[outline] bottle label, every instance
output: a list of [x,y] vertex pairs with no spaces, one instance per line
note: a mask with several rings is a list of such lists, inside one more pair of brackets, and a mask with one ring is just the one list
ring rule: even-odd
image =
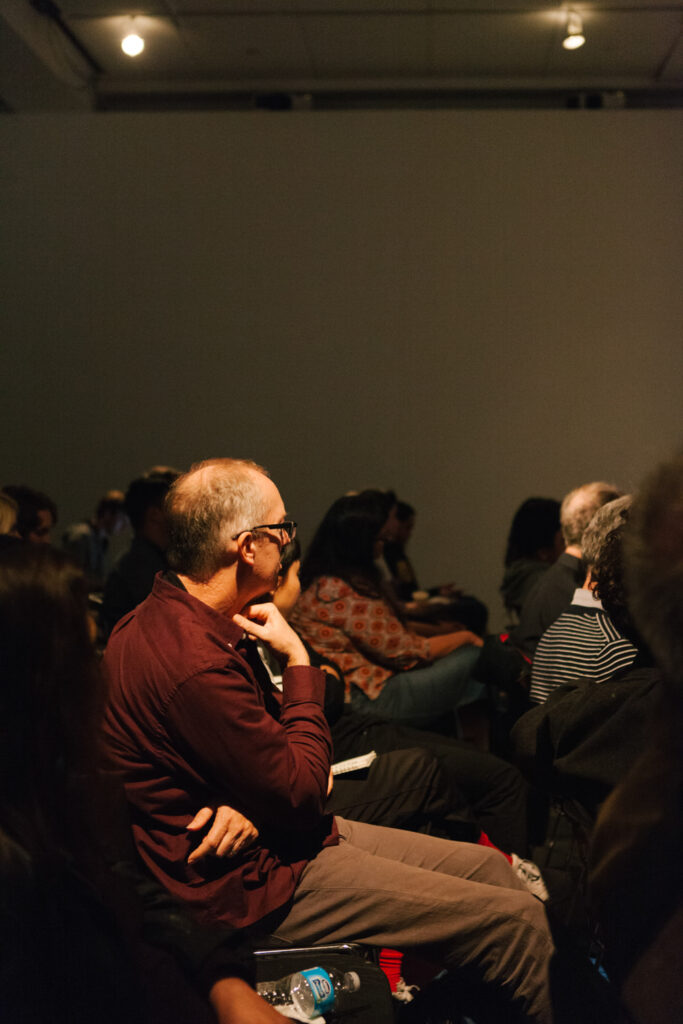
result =
[[314,967],[316,968],[305,969],[300,972],[309,982],[314,998],[316,1011],[319,1015],[332,1008],[335,1002],[335,995],[333,986],[329,974],[322,967]]

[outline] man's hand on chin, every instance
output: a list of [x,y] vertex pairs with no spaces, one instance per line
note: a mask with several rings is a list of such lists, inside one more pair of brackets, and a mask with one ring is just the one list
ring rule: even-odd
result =
[[308,654],[301,640],[274,604],[269,602],[249,605],[243,609],[243,614],[234,614],[233,621],[251,637],[264,643],[289,667],[310,665]]

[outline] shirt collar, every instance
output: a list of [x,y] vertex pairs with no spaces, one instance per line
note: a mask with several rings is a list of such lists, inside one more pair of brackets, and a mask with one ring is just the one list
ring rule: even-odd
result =
[[173,595],[182,601],[186,601],[198,607],[204,615],[211,619],[214,625],[221,633],[231,647],[235,648],[245,635],[243,630],[230,618],[211,607],[189,593],[178,576],[171,569],[162,573],[158,573],[155,579],[154,590],[160,596],[164,597],[164,590],[168,587]]
[[595,610],[599,610],[603,608],[602,603],[593,591],[588,590],[584,588],[579,588],[575,590],[572,600],[572,605],[577,605]]

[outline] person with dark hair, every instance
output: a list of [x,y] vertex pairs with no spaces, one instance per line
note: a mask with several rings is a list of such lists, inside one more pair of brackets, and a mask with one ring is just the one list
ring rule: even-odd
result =
[[412,623],[414,628],[426,635],[465,627],[480,636],[484,636],[488,617],[488,608],[474,596],[464,594],[452,583],[436,585],[422,591],[406,548],[415,525],[416,511],[410,504],[397,500],[391,520],[385,526],[380,565],[386,569],[392,598],[398,603],[406,620]]
[[57,507],[54,501],[46,494],[26,485],[6,485],[1,489],[18,504],[18,514],[15,528],[21,538],[27,542],[37,544],[51,544],[51,532],[58,519]]
[[478,700],[485,690],[471,678],[482,641],[473,632],[462,630],[426,638],[406,628],[384,593],[375,560],[381,550],[387,518],[386,508],[373,490],[339,498],[326,513],[311,542],[301,568],[302,594],[291,620],[299,633],[321,654],[338,663],[346,682],[346,699],[358,712],[373,713],[423,728],[442,726],[445,720],[454,729],[453,717],[458,707]]
[[[491,841],[503,851],[515,851],[508,859],[532,892],[543,892],[538,870],[525,859],[527,848],[527,790],[517,768],[486,752],[478,751],[469,744],[437,734],[397,725],[380,717],[360,714],[344,703],[344,682],[339,668],[308,648],[312,663],[326,672],[325,713],[331,732],[335,762],[366,755],[371,750],[379,755],[363,779],[337,778],[327,803],[327,811],[377,824],[415,829],[467,841]],[[272,600],[288,620],[300,595],[299,573],[301,554],[297,538],[283,547],[278,585]],[[262,651],[271,673],[279,674],[278,666]]]
[[416,513],[414,508],[406,502],[397,501],[394,511],[394,526],[385,538],[382,551],[382,559],[388,570],[394,594],[397,600],[404,602],[413,600],[413,593],[419,589],[417,576],[405,549],[414,528]]
[[540,637],[570,605],[575,590],[583,585],[586,573],[586,567],[583,559],[582,544],[584,532],[599,508],[621,496],[622,492],[612,485],[604,482],[593,482],[578,487],[565,496],[560,507],[560,519],[564,549],[536,582],[523,602],[518,625],[513,629],[511,641],[528,656],[533,657]]
[[[550,962],[554,949],[542,903],[531,896],[500,853],[485,847],[329,817],[323,812],[329,785],[331,741],[323,710],[324,674],[311,666],[304,645],[272,603],[253,602],[276,585],[283,546],[296,532],[277,487],[262,470],[241,460],[213,459],[197,465],[175,482],[167,498],[172,570],[156,579],[151,595],[116,626],[103,657],[110,690],[103,734],[112,764],[122,773],[131,807],[136,846],[148,867],[169,890],[190,904],[200,918],[243,926],[265,922],[276,937],[299,944],[355,940],[371,945],[428,948],[432,956],[460,973],[461,968],[506,1011],[536,1024],[551,1023]],[[186,826],[198,803],[226,803],[243,813],[259,830],[258,840],[236,859],[188,863],[189,842]],[[281,695],[273,687],[253,642],[262,641],[283,664]],[[207,550],[193,551],[190,535]]]
[[556,499],[532,497],[525,500],[515,512],[508,537],[504,561],[505,571],[500,589],[506,610],[511,617],[516,618],[519,614],[525,599],[537,581],[557,558],[563,548],[560,530],[560,504]]
[[[604,505],[598,510],[585,531],[585,553],[588,569],[584,585],[575,591],[570,605],[540,638],[533,661],[529,697],[533,703],[542,703],[553,690],[565,683],[581,678],[603,682],[632,663],[638,651],[620,628],[630,621],[626,607],[626,598],[622,575],[621,542],[620,529],[627,518],[631,497],[625,496]],[[614,613],[609,615],[603,607],[604,597]]]
[[170,486],[179,475],[179,470],[157,468],[132,481],[125,494],[124,508],[134,532],[134,536],[128,551],[123,554],[107,577],[105,584],[100,617],[100,626],[105,639],[121,618],[145,599],[152,589],[155,575],[167,568],[166,549],[168,545],[168,531],[164,501]]
[[[122,1020],[137,1024],[208,1024],[217,1017],[222,1024],[263,1024],[280,1019],[246,984],[251,975],[249,952],[229,929],[202,929],[136,865],[123,801],[116,782],[99,770],[99,724],[105,696],[86,621],[86,588],[83,575],[66,555],[47,546],[24,545],[0,554],[0,851],[0,1018],[4,1024],[119,1024]],[[192,986],[184,975],[185,969],[195,979]]]
[[[680,737],[683,731],[683,454],[679,454],[651,472],[636,497],[625,537],[625,563],[629,610],[638,629],[649,646],[662,677],[652,717],[645,721],[643,741],[631,763],[625,765],[619,784],[601,808],[592,841],[590,879],[593,911],[601,927],[607,969],[618,987],[630,1020],[643,1024],[665,1024],[683,1019],[683,976],[679,965],[683,940],[683,755]],[[613,584],[610,580],[602,601],[608,601]]]
[[126,514],[124,506],[124,494],[120,491],[112,490],[105,493],[99,501],[91,518],[71,525],[63,532],[62,541],[63,548],[84,572],[91,592],[103,589],[106,573],[106,558],[109,546],[110,538],[120,533],[126,524]]

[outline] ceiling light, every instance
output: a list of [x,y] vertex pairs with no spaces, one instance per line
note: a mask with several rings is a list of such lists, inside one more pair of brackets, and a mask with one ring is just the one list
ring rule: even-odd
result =
[[583,34],[582,18],[575,11],[569,11],[567,17],[566,36],[563,40],[562,44],[565,49],[572,50],[577,49],[585,44],[585,37]]
[[133,32],[124,37],[121,43],[121,47],[124,53],[129,56],[132,57],[138,56],[144,49],[145,44],[143,39],[137,33]]

